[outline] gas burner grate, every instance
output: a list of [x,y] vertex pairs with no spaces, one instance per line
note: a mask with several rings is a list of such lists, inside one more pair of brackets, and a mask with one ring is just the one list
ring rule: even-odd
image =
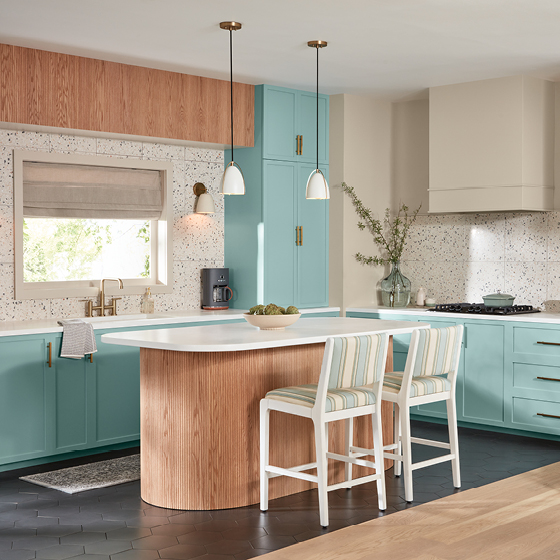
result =
[[509,315],[535,313],[541,312],[530,305],[517,305],[502,307],[489,307],[483,304],[459,303],[452,303],[450,304],[439,304],[428,311],[441,312],[446,312],[472,314],[497,315]]

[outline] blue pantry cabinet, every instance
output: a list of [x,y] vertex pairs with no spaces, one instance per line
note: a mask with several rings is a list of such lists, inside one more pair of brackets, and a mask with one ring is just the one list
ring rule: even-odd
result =
[[[234,150],[234,159],[242,169],[246,185],[246,195],[225,197],[225,266],[230,269],[230,284],[234,292],[232,303],[236,308],[248,308],[256,304],[273,302],[283,305],[293,304],[302,308],[323,307],[328,305],[328,201],[304,199],[308,176],[315,169],[316,147],[316,94],[269,86],[257,86],[255,93],[255,147]],[[319,147],[320,168],[328,179],[328,96],[320,96]],[[225,160],[229,162],[231,155],[226,150]]]

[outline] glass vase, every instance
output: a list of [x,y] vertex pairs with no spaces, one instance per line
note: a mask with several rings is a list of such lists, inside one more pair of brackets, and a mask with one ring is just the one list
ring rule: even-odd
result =
[[383,305],[387,307],[405,307],[409,304],[411,295],[411,281],[403,275],[400,269],[400,262],[398,261],[392,263],[392,268],[390,273],[386,278],[381,281],[381,289]]

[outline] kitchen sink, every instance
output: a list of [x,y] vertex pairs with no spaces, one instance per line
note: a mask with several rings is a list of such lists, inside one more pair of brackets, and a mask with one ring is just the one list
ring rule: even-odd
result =
[[93,323],[109,322],[124,321],[131,320],[154,319],[164,317],[164,315],[152,314],[128,314],[124,315],[111,316],[101,316],[81,318],[86,322]]

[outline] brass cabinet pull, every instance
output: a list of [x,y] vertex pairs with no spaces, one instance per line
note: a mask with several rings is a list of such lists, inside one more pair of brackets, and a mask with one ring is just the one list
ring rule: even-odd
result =
[[560,382],[560,379],[556,378],[543,377],[537,376],[536,379],[542,380],[555,381]]
[[300,246],[304,245],[303,244],[303,227],[301,226],[299,227],[300,231]]
[[48,350],[48,360],[47,362],[50,369],[52,366],[52,342],[50,342],[47,344]]
[[296,232],[296,238],[295,243],[297,247],[299,244],[299,226],[296,226],[295,230]]
[[560,419],[560,416],[547,414],[543,413],[537,413],[537,416],[553,418]]
[[301,135],[297,135],[296,138],[296,155],[301,155],[301,141],[302,137]]
[[89,355],[89,359],[90,363],[93,363],[93,355],[91,352]]
[[560,343],[553,342],[537,341],[537,344],[548,345],[553,345],[560,346]]
[[300,135],[300,142],[299,151],[299,155],[302,155],[303,147],[303,137],[304,136]]

